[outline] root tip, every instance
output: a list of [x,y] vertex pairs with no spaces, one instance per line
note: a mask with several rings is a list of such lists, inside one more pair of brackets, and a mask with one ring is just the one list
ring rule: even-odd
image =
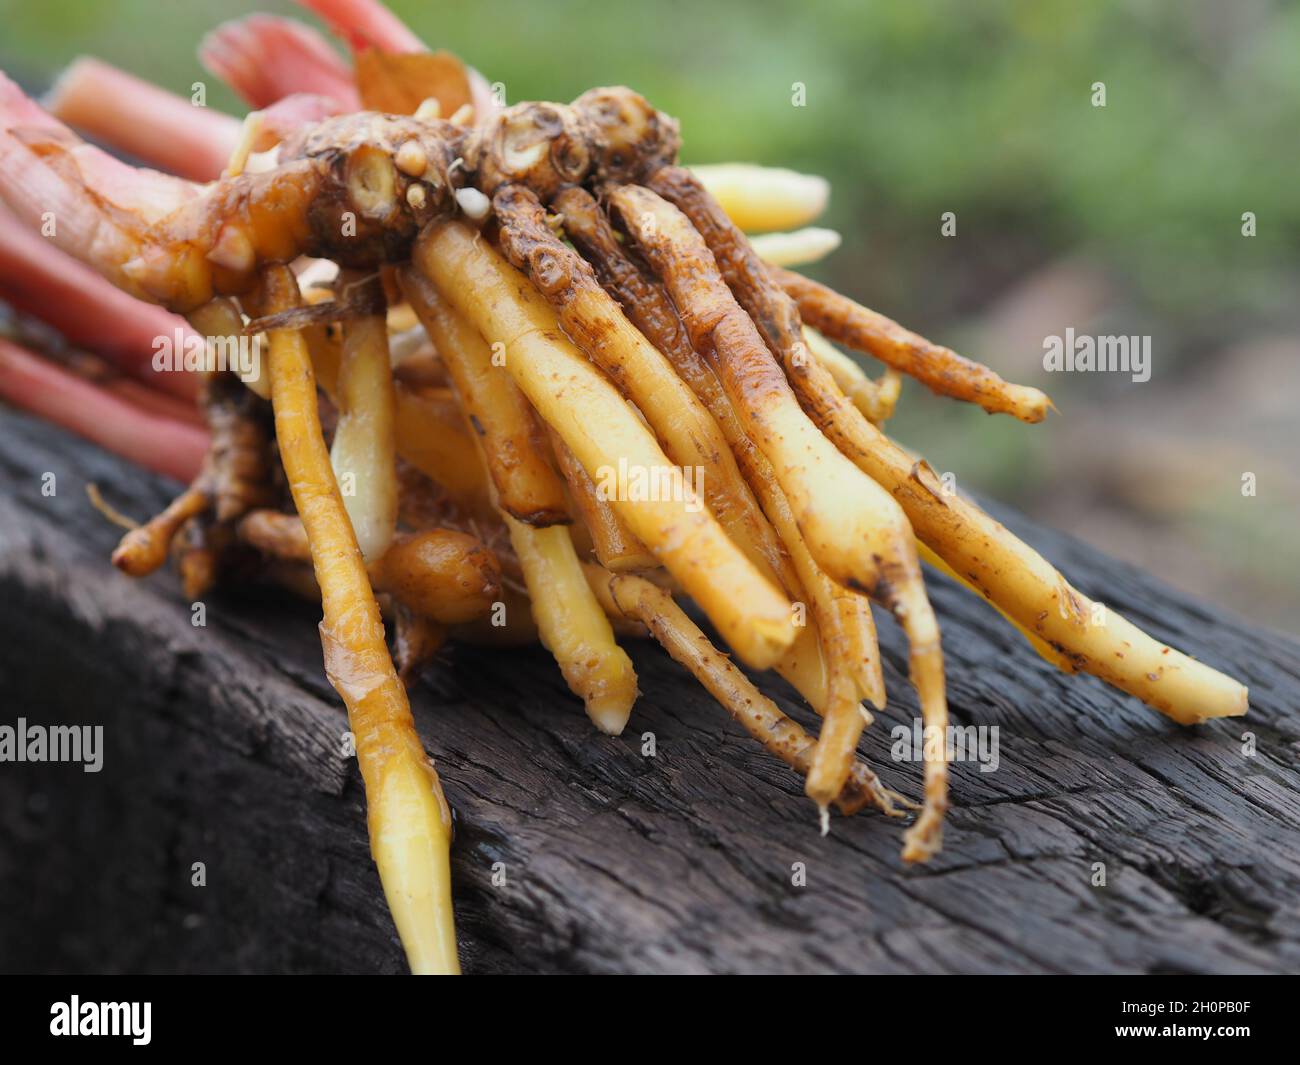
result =
[[624,699],[589,699],[586,703],[586,711],[589,718],[599,731],[606,735],[617,737],[624,731],[630,717],[631,705]]

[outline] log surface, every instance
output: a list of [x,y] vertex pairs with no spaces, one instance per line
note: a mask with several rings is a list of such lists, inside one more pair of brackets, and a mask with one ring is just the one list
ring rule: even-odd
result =
[[[905,868],[899,858],[902,824],[873,813],[837,819],[824,839],[798,779],[758,747],[654,644],[631,645],[643,694],[625,736],[598,736],[544,652],[453,648],[432,666],[411,701],[458,818],[453,868],[463,963],[467,972],[1274,972],[1300,969],[1300,643],[1229,617],[1071,539],[999,509],[998,516],[1061,567],[1080,588],[1168,642],[1242,679],[1252,690],[1249,717],[1184,730],[1093,678],[1057,675],[982,603],[933,573],[929,582],[943,629],[953,720],[999,728],[996,772],[967,761],[952,766],[952,808],[943,852],[924,868]],[[7,696],[0,723],[103,724],[104,767],[0,763],[0,968],[20,972],[403,972],[404,964],[369,856],[359,775],[344,751],[345,711],[323,677],[314,609],[277,596],[232,590],[211,596],[200,628],[170,571],[135,583],[107,563],[118,534],[86,502],[90,480],[120,509],[141,519],[160,508],[173,488],[58,430],[0,410],[0,681]],[[861,748],[891,787],[918,795],[920,765],[890,760],[890,728],[916,718],[901,634],[888,622],[881,632],[890,702]],[[806,725],[812,721],[775,683],[767,688]],[[643,734],[654,733],[655,756],[643,757]],[[55,495],[42,495],[43,474],[55,475]]]

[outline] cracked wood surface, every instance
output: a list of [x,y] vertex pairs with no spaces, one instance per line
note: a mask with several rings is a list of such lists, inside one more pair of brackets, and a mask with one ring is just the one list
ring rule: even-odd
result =
[[[984,774],[974,762],[955,764],[945,850],[925,868],[905,869],[899,859],[902,824],[871,813],[836,819],[824,839],[798,779],[758,747],[653,644],[630,645],[643,694],[622,739],[598,736],[544,652],[454,648],[432,667],[411,701],[458,818],[453,870],[463,962],[467,972],[1256,972],[1300,969],[1300,643],[1228,617],[1068,538],[1001,511],[998,516],[1057,563],[1084,592],[1250,685],[1250,716],[1186,731],[1092,678],[1058,676],[982,603],[931,572],[930,587],[943,629],[952,715],[957,723],[999,726],[999,768]],[[323,677],[314,609],[271,594],[224,592],[208,598],[206,628],[194,628],[172,572],[134,583],[106,561],[118,534],[86,502],[85,482],[96,481],[112,504],[141,519],[165,502],[172,487],[48,426],[0,411],[0,678],[8,697],[0,723],[103,724],[106,753],[98,775],[67,765],[0,764],[0,967],[8,971],[403,971],[404,965],[367,850],[362,797],[354,762],[343,754],[344,710]],[[916,716],[901,633],[887,621],[881,630],[890,703],[862,744],[887,784],[916,796],[920,765],[891,762],[889,729]],[[810,720],[775,682],[764,684],[806,724]],[[655,733],[657,756],[641,757],[642,733]],[[41,496],[44,472],[56,474],[57,495]],[[207,886],[192,887],[193,863],[204,862]],[[792,886],[792,865],[804,863],[807,886]],[[1093,886],[1095,863],[1105,863],[1105,886]]]

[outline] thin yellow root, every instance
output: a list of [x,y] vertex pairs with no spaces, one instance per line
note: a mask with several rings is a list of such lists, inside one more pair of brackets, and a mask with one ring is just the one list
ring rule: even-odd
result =
[[543,643],[554,656],[570,689],[582,698],[589,718],[603,732],[617,737],[624,730],[638,691],[632,662],[616,642],[609,623],[586,580],[567,529],[561,525],[541,529],[526,525],[503,513],[512,543],[522,565],[535,621]]
[[[479,517],[495,517],[495,512],[488,500],[487,482],[474,443],[466,429],[460,405],[448,389],[410,387],[398,384],[395,390],[395,419],[396,449],[399,456],[437,484],[459,505]],[[309,350],[312,366],[322,390],[337,404],[342,351],[323,327],[306,327],[300,331]]]
[[[280,452],[294,501],[307,533],[323,607],[321,633],[327,676],[346,703],[367,798],[371,846],[387,901],[413,973],[459,973],[450,887],[451,818],[438,777],[418,738],[405,691],[388,653],[381,616],[331,466],[321,433],[313,372],[305,343],[297,330],[272,330],[270,337],[270,378]],[[298,305],[297,282],[286,267],[271,267],[263,273],[263,309],[271,314]]]
[[[706,689],[755,739],[801,774],[808,775],[817,743],[752,684],[748,677],[710,643],[708,639],[663,589],[635,575],[614,575],[594,565],[584,565],[584,573],[604,608],[610,613],[641,622],[677,663],[686,667]],[[853,760],[841,791],[834,802],[847,815],[871,803],[890,816],[902,816],[898,806],[910,806],[909,801],[883,787],[874,773],[859,761]]]
[[591,538],[594,552],[601,565],[615,573],[655,568],[657,564],[653,556],[628,528],[607,499],[602,497],[596,486],[563,440],[551,430],[552,444],[558,466],[570,490],[570,497]]
[[112,556],[113,564],[131,576],[142,577],[157,570],[166,560],[170,543],[185,522],[208,509],[212,503],[207,493],[195,487],[189,487],[162,512],[145,524],[130,530],[122,538]]
[[917,460],[866,422],[854,444],[854,459],[892,493],[909,516],[918,537],[967,585],[991,602],[1027,636],[1031,634],[1078,671],[1090,673],[1137,697],[1180,724],[1193,725],[1213,718],[1244,715],[1248,708],[1248,689],[1236,680],[1152,638],[1116,612],[1082,595],[1044,558],[969,500],[947,491],[927,464]]
[[454,382],[457,394],[476,437],[479,450],[496,492],[497,504],[517,520],[539,527],[570,521],[561,481],[546,460],[544,442],[530,406],[507,372],[494,363],[492,350],[470,323],[442,298],[429,280],[411,268],[400,273],[403,290],[440,353]]
[[802,275],[777,267],[766,267],[771,280],[796,300],[803,321],[832,339],[876,358],[891,367],[913,377],[936,393],[978,405],[990,413],[1006,413],[1028,423],[1042,422],[1052,405],[1047,395],[1037,388],[1007,382],[991,369],[919,336],[895,322]]
[[901,392],[901,375],[890,367],[878,380],[872,380],[859,365],[814,330],[804,326],[803,336],[810,352],[830,374],[838,386],[870,422],[878,426],[882,425],[892,416]]
[[301,519],[294,515],[266,509],[256,509],[247,513],[240,521],[236,529],[238,540],[273,558],[296,561],[311,561],[310,547]]
[[342,497],[364,558],[370,563],[382,557],[394,537],[397,512],[396,447],[396,398],[391,369],[383,291],[377,276],[363,279],[345,271],[340,280],[358,289],[364,289],[374,312],[344,320],[342,354],[336,387],[339,415],[331,448],[331,461],[337,479],[346,486]]

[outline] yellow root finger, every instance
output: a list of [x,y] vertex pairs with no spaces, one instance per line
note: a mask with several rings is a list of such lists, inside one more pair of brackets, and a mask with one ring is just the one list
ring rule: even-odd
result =
[[617,645],[610,624],[586,581],[567,529],[559,525],[539,530],[506,516],[512,543],[522,565],[532,604],[533,616],[544,645],[555,658],[571,690],[583,699],[589,718],[605,734],[618,736],[626,725],[637,694],[635,671],[626,653]]
[[762,234],[751,238],[751,246],[764,261],[776,266],[788,267],[806,265],[820,261],[832,253],[841,245],[842,239],[839,233],[833,230],[815,227],[809,227],[791,232]]
[[413,261],[484,335],[504,344],[507,369],[543,419],[557,431],[596,483],[614,481],[610,495],[621,518],[705,611],[737,654],[756,668],[769,668],[796,638],[789,603],[729,539],[684,480],[680,491],[647,495],[631,489],[630,471],[679,471],[609,382],[561,333],[555,315],[526,280],[465,225],[446,222],[426,229],[415,246]]
[[739,228],[754,232],[791,229],[808,224],[823,212],[829,200],[830,186],[824,178],[783,169],[744,164],[718,164],[693,166],[691,171],[716,199]]
[[594,552],[601,565],[614,573],[654,568],[657,564],[654,557],[627,527],[608,501],[602,497],[596,486],[562,439],[552,431],[552,444],[558,466],[570,490],[570,496],[591,538]]
[[383,290],[377,276],[362,278],[345,271],[340,280],[363,293],[374,312],[344,320],[342,352],[337,383],[338,420],[331,449],[331,462],[337,478],[351,489],[342,495],[358,544],[367,563],[383,556],[395,533],[397,510],[395,392],[391,371]]
[[869,425],[862,437],[858,460],[900,501],[921,540],[964,582],[989,600],[1025,634],[1039,640],[1078,671],[1090,673],[1135,696],[1181,724],[1197,724],[1212,718],[1243,715],[1248,709],[1248,689],[1234,679],[1158,641],[1103,604],[1094,602],[1075,589],[1050,563],[968,499],[945,490],[933,471]]
[[[398,384],[395,393],[395,419],[396,449],[399,456],[444,489],[455,502],[479,517],[495,517],[495,511],[488,500],[487,484],[474,442],[466,430],[460,406],[448,389],[407,386]],[[311,363],[321,388],[337,405],[339,374],[342,356],[341,346],[332,339],[323,327],[309,327],[300,331],[310,352]]]
[[[413,973],[450,973],[459,972],[450,891],[450,816],[438,777],[416,734],[406,693],[389,656],[381,617],[321,436],[314,377],[304,340],[296,330],[271,331],[270,378],[280,452],[294,499],[309,540],[323,607],[321,633],[327,676],[346,703],[367,798],[372,851],[391,912]],[[297,305],[297,284],[288,268],[273,267],[263,274],[263,306],[270,313]]]
[[888,587],[911,575],[894,569],[916,557],[903,513],[884,491],[854,466],[807,416],[748,315],[737,305],[704,241],[681,212],[651,191],[640,186],[621,186],[611,191],[609,200],[668,287],[697,348],[714,352],[717,373],[750,439],[755,441],[768,459],[815,559],[834,579],[850,587],[887,594]]
[[478,441],[484,461],[497,494],[498,505],[517,520],[539,527],[570,521],[560,480],[546,461],[542,438],[530,406],[507,372],[493,362],[493,353],[480,334],[438,294],[431,281],[409,268],[400,274],[404,292],[441,354]]

